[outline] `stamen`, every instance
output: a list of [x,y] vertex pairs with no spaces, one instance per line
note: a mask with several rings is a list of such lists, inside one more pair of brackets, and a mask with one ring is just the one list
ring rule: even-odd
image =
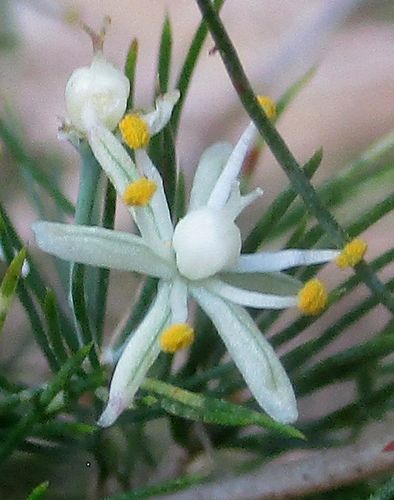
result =
[[144,120],[140,118],[138,114],[131,115],[127,115],[119,124],[119,128],[122,134],[123,138],[125,142],[130,148],[135,149],[144,148],[148,145],[150,138],[150,134],[149,130],[148,125]]
[[340,268],[352,267],[356,265],[362,260],[367,249],[367,243],[362,239],[354,239],[344,247],[341,253],[335,260],[336,264]]
[[324,308],[327,302],[328,298],[328,294],[325,287],[321,281],[317,279],[312,279],[307,282],[302,289],[298,292],[298,307],[304,314],[311,315],[315,315],[320,313]]
[[170,353],[174,353],[179,350],[185,349],[193,342],[194,338],[194,330],[186,323],[177,323],[179,324],[174,324],[164,331],[160,339],[160,344],[162,352]]
[[268,118],[272,119],[276,118],[276,107],[274,103],[269,96],[258,96],[257,99],[261,107],[262,107],[266,114]]
[[128,206],[132,206],[141,207],[145,206],[149,203],[153,196],[157,188],[156,183],[149,179],[145,178],[141,178],[136,181],[128,185],[123,195],[123,199],[124,203]]

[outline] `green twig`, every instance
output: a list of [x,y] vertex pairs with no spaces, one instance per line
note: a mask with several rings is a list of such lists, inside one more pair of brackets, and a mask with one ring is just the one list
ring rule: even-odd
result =
[[[333,216],[323,204],[287,146],[283,139],[272,124],[259,104],[244,71],[234,47],[217,13],[209,0],[197,0],[198,5],[214,39],[235,89],[245,109],[270,148],[274,156],[289,178],[295,189],[301,196],[309,213],[313,215],[331,238],[338,248],[342,248],[349,240],[347,233],[342,229]],[[389,292],[363,261],[355,267],[355,272],[360,275],[363,281],[387,308],[394,314],[394,301]]]

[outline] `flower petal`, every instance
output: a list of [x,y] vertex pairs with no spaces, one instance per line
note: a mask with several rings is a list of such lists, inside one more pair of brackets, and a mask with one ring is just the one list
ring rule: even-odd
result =
[[217,296],[208,292],[204,288],[192,286],[190,292],[211,319],[222,338],[228,350],[255,398],[261,407],[275,420],[285,423],[291,423],[295,421],[298,415],[294,393],[290,382],[285,371],[272,348],[257,327],[247,312],[237,305],[231,304]]
[[170,119],[174,107],[180,98],[180,94],[179,90],[174,90],[173,92],[164,94],[160,96],[156,99],[156,109],[149,113],[140,116],[147,122],[149,128],[150,134],[154,135],[158,133],[166,126]]
[[139,179],[140,175],[136,166],[118,139],[98,120],[89,123],[89,128],[87,128],[87,135],[88,141],[97,160],[105,171],[118,193],[122,195],[128,184]]
[[206,205],[211,194],[211,192],[219,177],[231,154],[232,148],[231,144],[226,142],[217,142],[205,150],[201,157],[195,173],[192,187],[190,195],[189,207],[189,211],[198,209]]
[[152,210],[154,219],[158,230],[163,241],[170,243],[173,235],[173,227],[167,200],[164,190],[162,178],[160,174],[148,155],[145,149],[139,149],[134,151],[146,177],[154,181],[157,187],[157,190],[149,205],[149,209]]
[[179,279],[174,279],[170,297],[171,312],[172,316],[171,323],[175,324],[182,323],[186,323],[188,318],[188,293],[187,286],[185,280],[178,278]]
[[237,263],[225,270],[234,273],[275,272],[299,266],[303,266],[326,263],[331,261],[339,255],[340,251],[336,250],[309,250],[290,249],[286,250],[273,252],[263,252],[252,254],[244,254],[240,256]]
[[233,184],[237,178],[249,150],[257,136],[258,132],[253,122],[250,122],[246,129],[243,133],[233,150],[221,174],[212,191],[207,204],[210,208],[217,209],[221,209],[226,203],[229,197]]
[[31,226],[35,232],[38,246],[44,251],[63,259],[100,267],[111,268],[127,271],[134,271],[156,277],[169,278],[173,273],[173,268],[170,263],[158,257],[140,237],[127,233],[96,227],[65,224],[41,221],[35,223]]
[[237,273],[223,272],[219,275],[222,280],[231,285],[252,291],[263,293],[275,293],[275,295],[297,295],[304,285],[301,281],[284,273],[277,272],[271,273]]
[[111,382],[108,403],[97,424],[102,427],[107,427],[113,424],[120,414],[131,405],[134,396],[146,375],[147,372],[160,353],[159,337],[168,324],[169,314],[169,308],[168,295],[170,292],[170,286],[161,282],[156,299],[144,319],[131,338],[123,352],[115,369]]
[[297,296],[293,295],[280,295],[265,293],[261,293],[245,289],[230,285],[219,279],[211,278],[204,281],[204,288],[217,295],[233,303],[249,307],[265,309],[282,309],[295,306],[298,302]]
[[232,189],[228,201],[223,209],[229,216],[233,220],[235,220],[241,212],[263,194],[263,191],[259,188],[257,188],[251,192],[246,195],[242,196],[240,192],[239,181],[234,181]]
[[[87,135],[88,141],[96,158],[114,186],[119,196],[123,196],[129,184],[138,180],[141,176],[136,166],[118,139],[100,122],[97,120],[94,122],[89,122],[90,126],[87,130]],[[160,256],[165,258],[170,256],[169,249],[162,240],[151,211],[148,207],[145,209],[129,207],[128,208],[143,238],[155,251]]]

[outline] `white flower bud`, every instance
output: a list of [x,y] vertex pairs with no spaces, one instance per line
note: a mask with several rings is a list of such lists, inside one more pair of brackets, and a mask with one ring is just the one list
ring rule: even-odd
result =
[[234,263],[241,253],[241,235],[238,227],[225,211],[209,209],[207,206],[187,214],[177,225],[175,229],[172,243],[176,254],[176,259],[179,272],[187,278],[193,280],[206,278],[215,274]]
[[97,53],[94,57],[90,67],[84,67],[76,69],[72,74],[66,86],[65,93],[66,106],[72,125],[81,132],[85,132],[85,128],[83,122],[83,114],[85,110],[89,108],[95,112],[97,116],[105,125],[109,130],[113,130],[117,125],[125,113],[130,87],[127,77],[118,69],[106,61],[102,53]]

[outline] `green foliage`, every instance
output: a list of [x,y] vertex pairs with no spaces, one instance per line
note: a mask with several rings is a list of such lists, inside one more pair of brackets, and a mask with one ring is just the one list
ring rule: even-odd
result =
[[26,249],[22,249],[15,257],[11,263],[1,284],[0,289],[0,338],[6,318],[10,309],[12,302],[21,273],[26,254]]
[[[40,458],[45,462],[53,451],[91,454],[99,499],[104,497],[107,484],[115,483],[123,492],[106,500],[144,499],[188,489],[206,478],[178,468],[177,478],[140,487],[140,478],[155,477],[158,462],[178,444],[183,450],[185,463],[191,464],[204,452],[213,459],[218,449],[251,453],[255,467],[288,451],[319,450],[343,444],[375,420],[383,419],[393,408],[393,318],[375,326],[366,339],[344,343],[338,352],[336,341],[347,338],[348,331],[383,304],[392,316],[394,280],[387,273],[394,260],[394,249],[389,249],[375,258],[357,265],[353,273],[336,271],[337,281],[329,295],[330,308],[346,306],[340,317],[284,316],[281,311],[250,312],[262,332],[273,332],[270,341],[275,348],[285,348],[282,360],[301,401],[346,382],[355,387],[346,404],[328,406],[325,414],[293,427],[274,422],[244,398],[245,384],[232,361],[228,361],[224,347],[210,320],[199,310],[195,316],[196,341],[182,360],[162,355],[142,385],[133,409],[126,411],[112,429],[102,430],[95,425],[106,399],[109,376],[104,365],[106,318],[112,314],[108,307],[111,271],[79,264],[59,265],[50,280],[44,266],[37,266],[31,252],[26,249],[7,208],[0,203],[0,241],[8,266],[0,288],[0,335],[13,300],[17,297],[26,314],[29,338],[34,338],[40,358],[53,373],[45,373],[47,382],[30,382],[24,374],[18,377],[4,365],[4,373],[0,377],[0,464],[3,468],[14,461]],[[251,254],[267,243],[300,248],[342,247],[347,241],[373,227],[394,210],[394,194],[387,191],[372,198],[367,195],[377,187],[393,184],[392,164],[384,156],[394,147],[394,132],[385,135],[339,173],[315,186],[310,182],[322,162],[323,152],[321,148],[301,168],[281,136],[260,108],[218,14],[225,0],[198,0],[204,16],[189,47],[176,81],[182,96],[167,127],[150,141],[149,154],[161,170],[174,221],[184,216],[187,196],[183,171],[178,171],[175,146],[181,113],[201,50],[210,30],[243,105],[290,181],[259,219],[244,242],[243,250]],[[44,162],[34,157],[8,113],[0,121],[0,136],[15,168],[27,181],[23,190],[39,215],[63,220],[72,215],[76,224],[114,228],[116,209],[116,194],[84,140],[74,143],[81,157],[80,183],[76,208],[62,191],[57,175],[48,175]],[[142,321],[157,292],[157,278],[146,278],[133,292],[130,302],[134,304],[110,341],[116,359],[128,337]],[[172,57],[175,34],[168,15],[163,23],[158,54],[155,96],[172,89]],[[133,110],[138,44],[136,39],[131,43],[124,69],[132,87],[127,108]],[[284,94],[278,103],[278,115],[282,114],[314,75],[314,67]],[[363,500],[362,488],[369,492],[373,486],[363,484],[306,498],[351,498]],[[47,482],[25,492],[26,500],[53,499]],[[370,496],[370,500],[385,500],[393,497],[393,479]],[[304,281],[317,275],[321,266],[288,273]],[[253,462],[237,456],[238,470]],[[20,276],[25,258],[29,265],[29,275]],[[364,283],[369,288],[369,296],[358,293]],[[313,328],[318,334],[308,335]]]
[[27,500],[41,500],[39,499],[45,498],[44,497],[49,485],[49,482],[44,482],[39,485],[35,488],[34,489],[27,498]]
[[286,425],[277,423],[267,416],[244,407],[225,401],[193,393],[159,381],[147,378],[143,384],[144,388],[159,396],[159,402],[160,406],[170,413],[188,419],[200,421],[207,423],[235,426],[258,425],[288,436],[305,439],[305,436],[296,429]]

